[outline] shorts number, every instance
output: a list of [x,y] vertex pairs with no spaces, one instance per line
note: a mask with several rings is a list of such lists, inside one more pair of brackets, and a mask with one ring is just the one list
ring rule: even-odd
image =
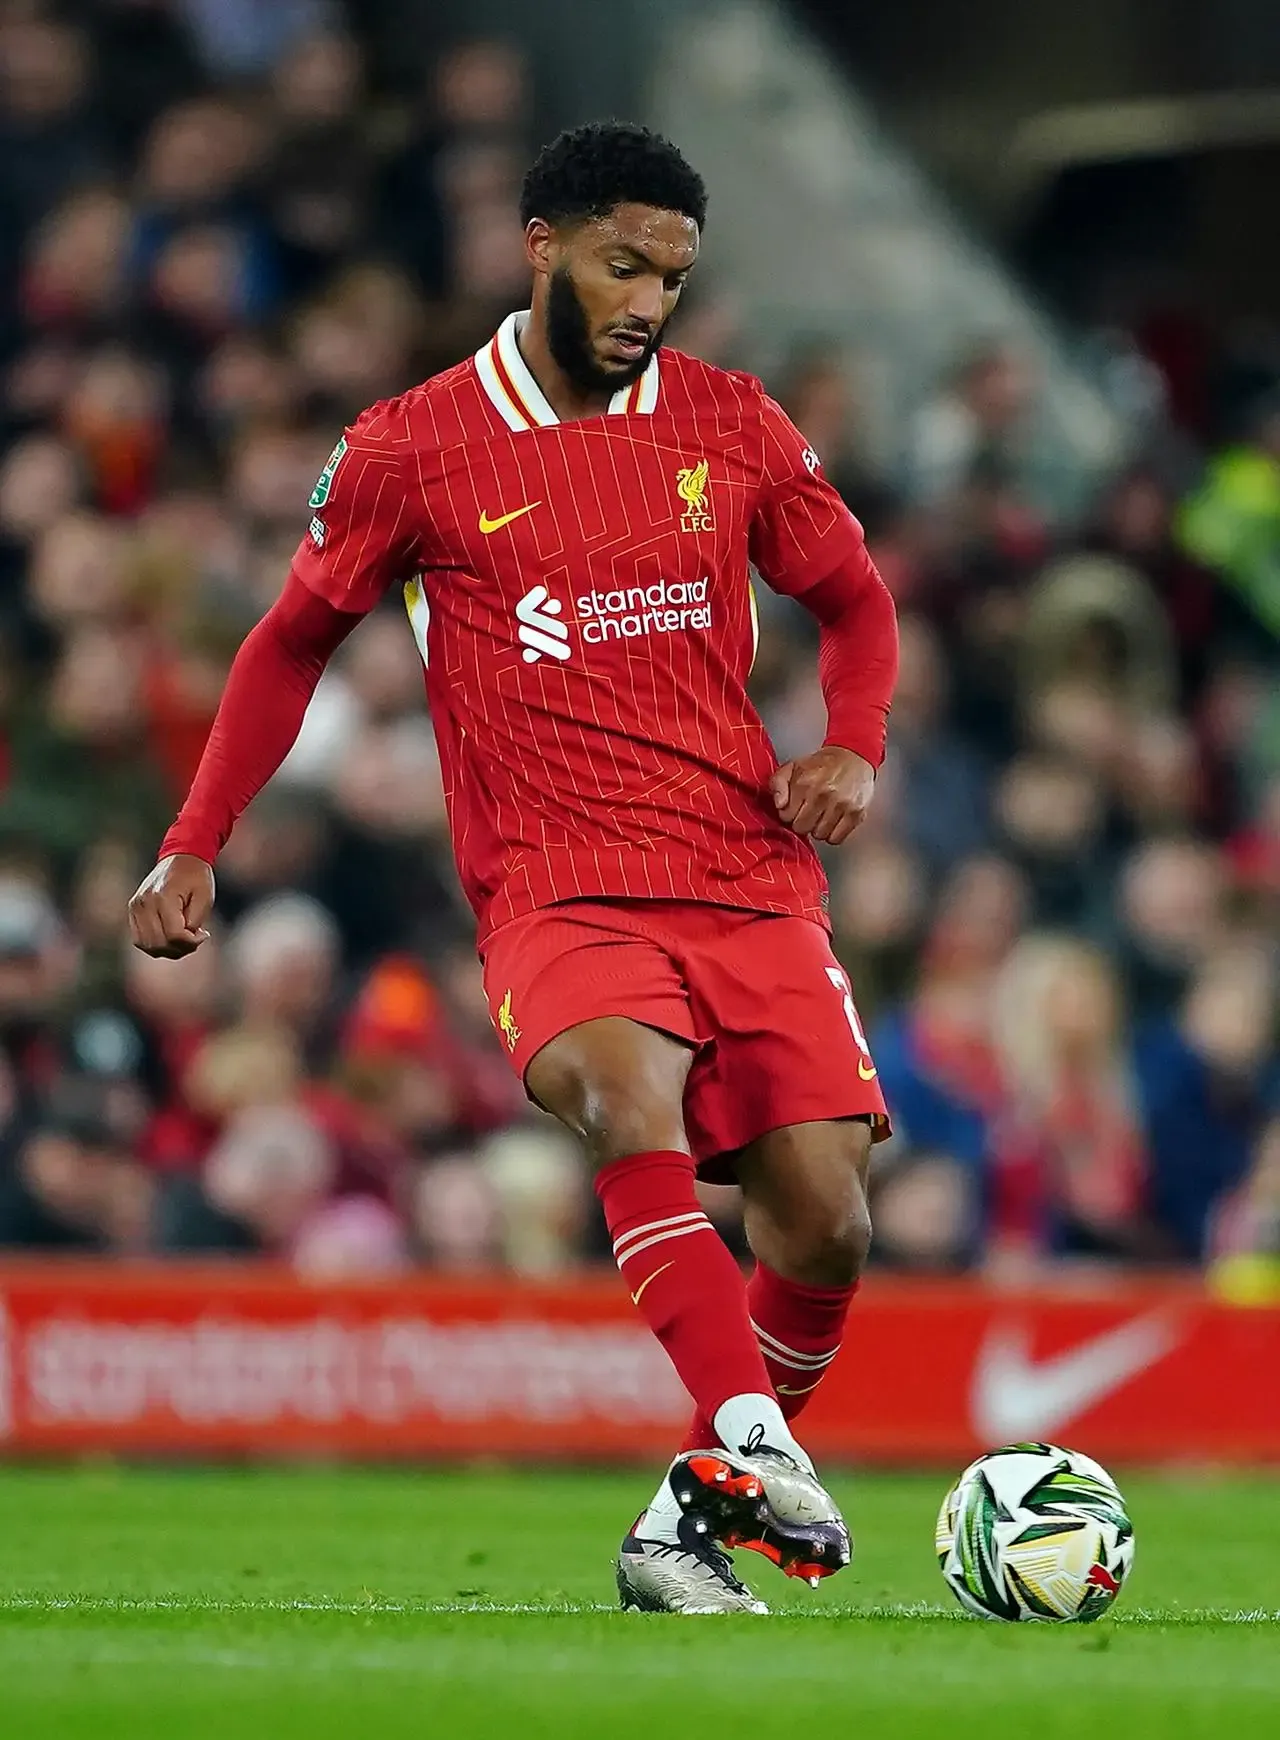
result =
[[866,1041],[852,996],[851,985],[846,973],[838,967],[828,967],[826,971],[827,977],[841,995],[844,1013],[851,1031],[859,1050],[869,1057],[869,1048]]

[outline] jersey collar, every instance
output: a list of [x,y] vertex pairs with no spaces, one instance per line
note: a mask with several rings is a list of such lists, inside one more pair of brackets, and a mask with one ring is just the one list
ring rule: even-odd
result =
[[[508,426],[514,430],[558,425],[559,420],[522,357],[516,338],[530,315],[528,310],[510,314],[491,340],[476,353],[475,362],[482,387]],[[660,385],[659,357],[655,354],[641,378],[614,394],[608,406],[608,414],[652,414],[657,407]]]

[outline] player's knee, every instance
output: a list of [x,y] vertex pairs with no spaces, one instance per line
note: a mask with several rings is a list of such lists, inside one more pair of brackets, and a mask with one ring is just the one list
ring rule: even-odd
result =
[[792,1230],[784,1245],[789,1276],[800,1284],[818,1287],[841,1287],[852,1285],[861,1275],[869,1254],[871,1242],[871,1224],[864,1193],[860,1184],[855,1184],[848,1197],[840,1202],[815,1202],[804,1222]]
[[631,1084],[598,1081],[584,1085],[584,1111],[578,1132],[592,1163],[597,1167],[634,1154],[671,1150],[688,1151],[680,1101],[672,1102],[662,1095],[637,1095]]
[[792,1202],[785,1213],[774,1212],[754,1221],[752,1242],[762,1260],[785,1278],[802,1285],[831,1288],[849,1286],[858,1279],[866,1263],[871,1243],[871,1223],[863,1188],[857,1176],[849,1176],[839,1190],[811,1192],[801,1200]]
[[870,1127],[852,1122],[820,1133],[794,1131],[776,1147],[767,1181],[756,1174],[748,1216],[748,1229],[758,1256],[785,1277],[805,1286],[844,1287],[858,1280],[869,1255],[872,1232],[864,1182],[870,1147]]

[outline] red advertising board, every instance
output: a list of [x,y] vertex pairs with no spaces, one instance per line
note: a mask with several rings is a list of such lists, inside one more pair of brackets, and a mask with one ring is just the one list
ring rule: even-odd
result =
[[[610,1459],[668,1455],[683,1431],[689,1405],[662,1352],[637,1318],[615,1276],[541,1285],[426,1278],[379,1284],[312,1287],[284,1273],[252,1266],[128,1266],[70,1263],[0,1266],[0,1450],[15,1456],[90,1452]],[[1037,1436],[1069,1442],[1106,1460],[1280,1461],[1280,1309],[1236,1309],[1211,1301],[1192,1283],[1128,1285],[1090,1291],[1001,1294],[970,1283],[872,1280],[859,1296],[844,1349],[804,1419],[805,1443],[829,1460],[956,1462],[996,1443]]]

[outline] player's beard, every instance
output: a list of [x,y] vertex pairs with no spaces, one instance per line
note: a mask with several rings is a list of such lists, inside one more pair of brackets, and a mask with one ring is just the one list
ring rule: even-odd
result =
[[641,354],[631,363],[608,369],[602,367],[596,360],[592,346],[589,316],[578,295],[567,267],[562,266],[550,273],[547,302],[547,339],[552,358],[574,388],[582,394],[611,394],[627,387],[644,373],[661,344],[665,323],[657,329]]

